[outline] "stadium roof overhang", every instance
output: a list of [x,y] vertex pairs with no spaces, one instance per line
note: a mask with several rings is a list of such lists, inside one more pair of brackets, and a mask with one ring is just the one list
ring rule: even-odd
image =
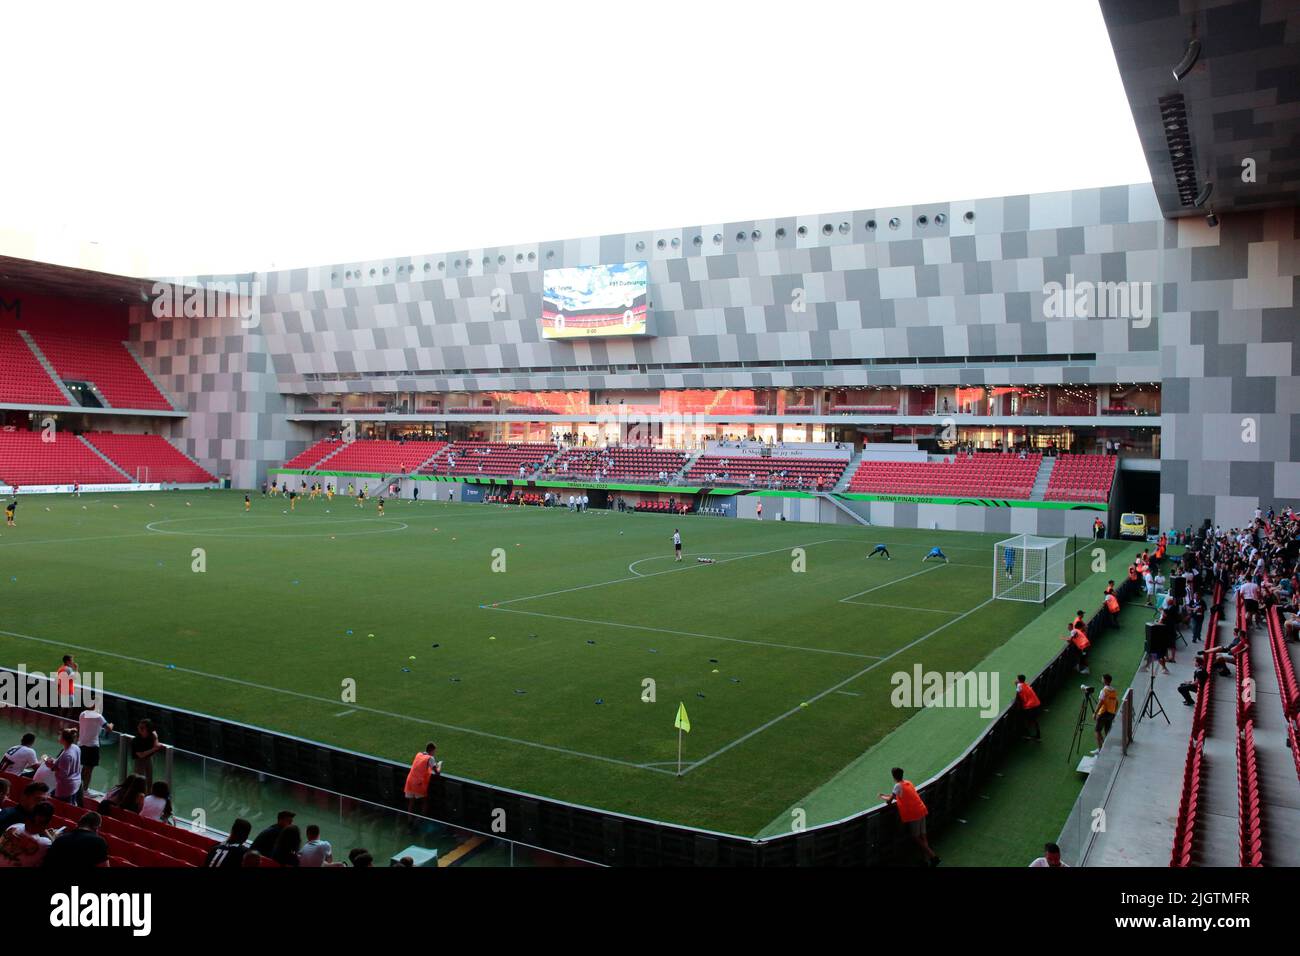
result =
[[[1169,218],[1296,205],[1300,194],[1300,4],[1247,0],[1099,0],[1162,212]],[[1253,160],[1253,182],[1243,175],[1248,160]],[[1196,204],[1208,185],[1209,195]]]
[[0,256],[0,286],[39,295],[60,296],[137,305],[152,301],[153,280],[134,278],[4,256]]

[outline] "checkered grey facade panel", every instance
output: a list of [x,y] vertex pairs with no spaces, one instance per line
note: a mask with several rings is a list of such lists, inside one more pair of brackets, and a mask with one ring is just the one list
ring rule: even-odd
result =
[[[1085,369],[1034,370],[1033,382],[1154,380],[1159,367],[1155,327],[1138,328],[1125,319],[1044,317],[1044,284],[1142,280],[1158,291],[1162,221],[1149,186],[1125,187],[726,224],[286,271],[264,276],[263,327],[284,389],[296,391],[391,390],[401,375],[404,388],[485,390],[494,389],[721,387],[740,385],[929,384],[951,381],[951,373],[916,369],[772,375],[709,370],[582,375],[580,382],[558,373],[502,374],[483,370],[845,359],[1096,353],[1097,363]],[[543,341],[539,319],[544,268],[644,259],[650,261],[651,338]],[[358,377],[332,386],[305,381],[318,373]],[[970,373],[971,384],[993,381],[982,368]]]
[[[210,468],[255,476],[304,446],[306,430],[285,422],[283,393],[421,390],[562,389],[1105,382],[1163,381],[1162,521],[1185,524],[1207,515],[1230,525],[1258,503],[1300,503],[1300,356],[1296,344],[1300,241],[1295,207],[1227,216],[1216,230],[1199,219],[1164,220],[1149,184],[684,228],[291,270],[253,277],[262,287],[260,325],[245,331],[237,320],[154,320],[144,313],[133,328],[142,358],[192,414],[178,429],[188,450]],[[539,321],[544,268],[648,259],[654,336],[637,340],[542,341]],[[1134,283],[1150,292],[1152,318],[1049,316],[1046,287],[1069,283]],[[1002,359],[968,368],[847,366],[773,370],[692,368],[706,363],[1040,355],[1096,354],[1096,361],[1017,366]],[[532,372],[527,369],[611,365],[686,365],[682,368]],[[344,375],[345,381],[306,382],[317,374]]]

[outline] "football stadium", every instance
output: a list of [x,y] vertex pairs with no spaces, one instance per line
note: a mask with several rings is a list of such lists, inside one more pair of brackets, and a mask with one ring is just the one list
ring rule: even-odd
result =
[[[1007,156],[1011,186],[963,197],[945,179],[903,190],[816,172],[832,140],[785,159],[793,179],[775,199],[752,193],[752,219],[661,222],[654,207],[620,204],[619,192],[585,198],[621,230],[517,238],[548,217],[560,186],[538,182],[536,210],[468,181],[419,203],[461,202],[490,218],[501,246],[477,233],[423,246],[349,225],[360,258],[291,249],[289,226],[253,200],[207,213],[238,219],[249,271],[228,250],[169,272],[80,240],[58,223],[6,223],[0,212],[0,491],[7,523],[0,529],[0,865],[111,869],[291,867],[1270,868],[1300,865],[1300,6],[1259,0],[1091,0],[1062,6],[1100,38],[1097,50],[1064,29],[1054,57],[1085,84],[1109,85],[1117,142],[1091,143],[1086,124],[1062,149],[1128,152],[1140,167],[1127,181],[1047,181]],[[560,165],[610,163],[594,127],[643,128],[625,109],[603,117],[577,90],[538,90]],[[432,182],[379,183],[385,160],[369,147],[354,168],[367,208],[400,224]],[[482,157],[526,137],[504,113],[501,140],[478,146],[454,133],[455,102],[442,106],[442,144]],[[660,92],[638,87],[652,151],[677,141],[658,111]],[[994,140],[907,142],[907,151],[997,155]],[[393,143],[363,115],[342,117],[335,134]],[[324,193],[303,232],[323,231],[342,200]],[[989,19],[1063,15],[1019,4],[985,11]],[[273,152],[311,135],[286,114]],[[833,4],[808,15],[829,30],[842,14]],[[179,206],[172,222],[179,244],[195,226]],[[846,124],[863,91],[839,95]],[[832,193],[852,205],[806,209]]]

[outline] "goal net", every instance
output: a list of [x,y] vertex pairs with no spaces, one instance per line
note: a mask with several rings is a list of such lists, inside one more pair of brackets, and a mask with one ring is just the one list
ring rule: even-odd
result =
[[994,547],[993,564],[993,598],[1042,603],[1065,586],[1064,576],[1067,539],[1022,535],[999,541]]

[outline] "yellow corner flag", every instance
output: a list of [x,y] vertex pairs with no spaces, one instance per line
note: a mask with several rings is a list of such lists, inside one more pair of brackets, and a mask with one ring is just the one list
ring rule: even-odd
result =
[[674,726],[678,729],[689,733],[691,729],[689,718],[684,703],[679,703],[679,708],[675,720]]

